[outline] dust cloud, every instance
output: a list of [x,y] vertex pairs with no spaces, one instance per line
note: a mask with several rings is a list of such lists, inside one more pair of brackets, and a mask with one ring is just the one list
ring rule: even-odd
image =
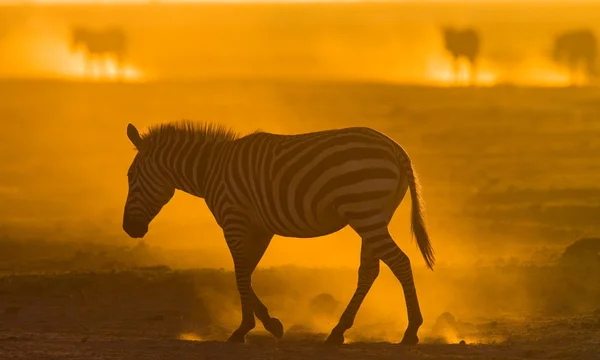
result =
[[[536,5],[538,17],[523,16],[527,5],[505,4],[471,4],[467,6],[440,3],[435,5],[409,3],[403,4],[295,4],[293,12],[289,7],[271,4],[203,5],[177,5],[165,6],[161,4],[108,6],[86,5],[27,5],[2,8],[4,22],[0,27],[0,76],[96,80],[117,79],[115,72],[124,71],[126,81],[137,81],[163,79],[275,77],[311,78],[447,86],[456,84],[449,55],[444,46],[442,31],[445,27],[472,28],[480,35],[476,82],[480,86],[503,84],[531,86],[564,86],[569,84],[569,70],[552,60],[553,39],[567,29],[599,29],[594,4],[579,8],[540,4]],[[108,72],[86,71],[85,52],[71,52],[72,32],[79,25],[98,35],[112,27],[123,32],[127,45],[127,62],[120,70],[114,59],[107,60]],[[465,82],[468,64],[461,63],[456,77],[459,84]],[[495,14],[512,19],[507,22],[498,22]]]
[[[434,273],[426,269],[410,232],[410,195],[401,203],[390,226],[391,235],[410,258],[425,322],[419,335],[423,343],[511,343],[516,326],[528,334],[556,334],[553,328],[529,326],[531,321],[598,313],[600,300],[600,265],[593,249],[564,256],[566,247],[583,238],[599,236],[600,197],[597,155],[600,148],[600,91],[593,76],[582,86],[572,86],[569,69],[551,59],[554,37],[574,27],[589,29],[600,36],[600,7],[538,4],[535,13],[522,4],[440,4],[357,4],[97,5],[0,6],[0,13],[0,263],[0,308],[22,309],[22,318],[5,321],[9,329],[75,331],[84,326],[97,332],[119,330],[120,336],[165,337],[189,341],[225,340],[239,324],[241,316],[231,257],[219,228],[202,200],[178,192],[152,224],[143,242],[128,238],[120,227],[127,190],[127,170],[136,153],[124,130],[129,122],[142,129],[154,124],[185,119],[222,123],[243,134],[258,130],[277,133],[296,133],[351,126],[370,126],[387,134],[407,149],[419,174],[438,263]],[[285,327],[286,338],[322,340],[336,324],[356,287],[360,247],[359,237],[348,228],[317,240],[275,237],[253,278],[254,290]],[[381,272],[345,339],[349,343],[400,341],[407,325],[403,288],[382,263]],[[461,61],[456,75],[442,36],[443,27],[474,28],[482,39],[473,86],[468,86],[469,63]],[[72,47],[73,28],[85,26],[87,34],[115,47],[121,34],[127,40],[121,63],[118,50],[91,64],[91,50]],[[251,343],[271,342],[258,321]],[[576,323],[588,326],[587,318]]]

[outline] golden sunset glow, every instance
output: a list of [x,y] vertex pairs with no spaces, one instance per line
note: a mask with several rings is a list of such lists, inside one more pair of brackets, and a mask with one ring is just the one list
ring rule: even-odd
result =
[[63,76],[68,79],[92,81],[117,81],[136,82],[144,80],[144,78],[139,70],[129,65],[123,67],[119,67],[114,59],[109,57],[103,60],[91,61],[82,53],[69,53],[64,55],[64,61],[59,62],[65,66],[58,69],[56,74]]
[[183,333],[179,335],[178,339],[188,341],[203,341],[203,339],[199,336],[197,334],[191,333]]
[[[467,86],[471,85],[469,70],[469,66],[464,62],[460,62],[459,71],[456,77],[454,73],[452,63],[448,57],[441,54],[436,57],[429,58],[427,69],[426,79],[428,79],[431,85],[448,86]],[[481,67],[477,69],[475,78],[472,85],[483,86],[492,86],[497,84],[497,74],[493,71],[486,69],[486,67]]]
[[117,81],[134,82],[143,81],[144,78],[140,70],[126,63],[123,68],[118,66],[114,58],[106,57],[99,59],[90,59],[86,53],[81,51],[71,51],[68,46],[66,41],[58,38],[48,38],[46,43],[42,42],[37,44],[45,50],[39,53],[41,57],[46,56],[46,59],[39,59],[48,66],[48,76],[68,79],[72,80],[93,81],[107,82],[108,81]]
[[113,81],[136,82],[143,81],[145,77],[141,70],[125,62],[124,68],[119,68],[113,58],[109,56],[99,59],[90,60],[85,52],[80,50],[75,51],[70,48],[69,43],[68,30],[64,25],[39,17],[32,17],[23,29],[8,34],[0,43],[0,56],[4,56],[3,65],[0,69],[0,76],[16,77],[35,77],[84,81],[92,81],[109,82]]
[[600,287],[600,0],[0,0],[0,359],[92,358],[154,358],[330,360],[396,359],[597,359]]

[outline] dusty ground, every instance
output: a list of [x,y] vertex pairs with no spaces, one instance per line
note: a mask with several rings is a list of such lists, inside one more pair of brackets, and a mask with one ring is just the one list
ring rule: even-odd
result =
[[[326,334],[309,330],[292,322],[280,304],[293,301],[295,294],[281,285],[274,273],[259,276],[257,290],[272,305],[272,296],[277,296],[279,304],[271,308],[273,314],[281,315],[287,332],[279,344],[259,326],[247,337],[247,345],[228,344],[223,342],[239,318],[231,273],[212,270],[198,271],[171,271],[161,268],[120,271],[67,273],[52,275],[7,275],[0,278],[0,358],[5,359],[217,359],[432,359],[569,359],[592,360],[600,359],[600,310],[567,315],[495,315],[494,320],[478,318],[472,322],[460,321],[443,323],[438,319],[428,318],[421,331],[422,344],[412,347],[393,344],[374,333],[370,340],[361,340],[332,349],[320,345]],[[370,330],[358,321],[356,330],[348,333],[366,338]],[[397,325],[388,335],[401,336],[403,325]],[[303,299],[292,305],[300,311]],[[273,288],[266,292],[265,284]],[[215,302],[219,295],[227,295]],[[390,326],[380,322],[379,327]],[[446,337],[434,337],[437,333]],[[457,344],[464,339],[466,344]]]
[[[554,328],[566,327],[568,322],[556,322],[543,329],[536,331],[510,343],[495,345],[445,345],[427,344],[407,347],[386,343],[360,343],[348,345],[333,349],[325,348],[316,342],[294,341],[262,345],[234,345],[221,342],[200,342],[148,336],[124,336],[99,334],[90,337],[86,334],[28,333],[12,332],[3,334],[0,347],[2,359],[171,359],[285,359],[289,360],[300,359],[451,359],[566,359],[596,360],[600,357],[598,351],[600,344],[597,331],[587,330],[574,336],[572,329],[565,331]],[[544,333],[541,337],[534,333]],[[540,326],[533,322],[532,327]],[[597,330],[598,323],[597,318],[595,324]],[[520,335],[528,331],[519,331]]]

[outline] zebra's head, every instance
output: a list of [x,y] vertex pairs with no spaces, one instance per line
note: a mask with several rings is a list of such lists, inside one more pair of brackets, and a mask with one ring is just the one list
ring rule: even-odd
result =
[[140,135],[137,129],[130,123],[127,128],[127,135],[138,151],[127,173],[129,186],[128,190],[128,194],[125,206],[123,220],[123,229],[131,238],[141,238],[147,233],[149,224],[160,211],[164,205],[166,205],[174,195],[175,188],[160,170],[158,162],[153,158],[151,146]]

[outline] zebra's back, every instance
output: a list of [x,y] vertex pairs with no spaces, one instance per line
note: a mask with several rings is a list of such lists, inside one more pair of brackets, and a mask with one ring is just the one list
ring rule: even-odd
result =
[[347,225],[347,215],[362,211],[379,211],[383,220],[389,221],[406,192],[407,184],[402,156],[407,155],[399,145],[386,136],[372,129],[355,127],[336,130],[331,130],[295,135],[281,135],[265,133],[256,133],[233,141],[223,174],[231,200],[249,215],[256,224],[275,234],[292,237],[316,237],[336,232]]

